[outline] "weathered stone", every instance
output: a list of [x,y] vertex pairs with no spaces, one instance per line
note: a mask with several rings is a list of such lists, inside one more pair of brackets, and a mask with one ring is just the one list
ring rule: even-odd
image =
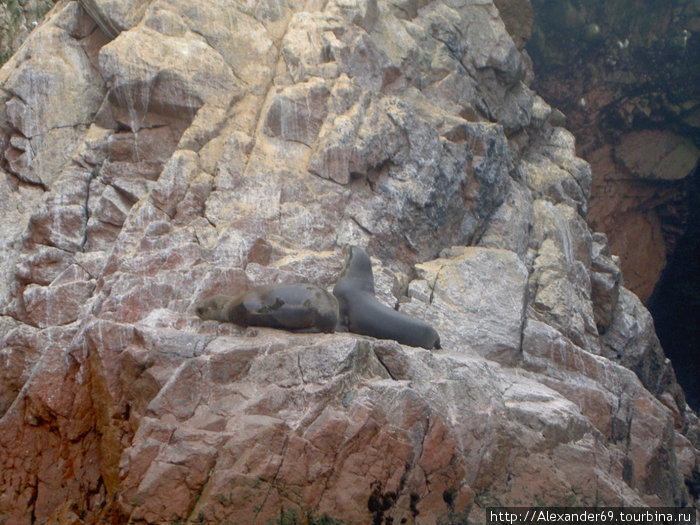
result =
[[[656,486],[665,498],[683,498],[683,487],[679,486],[677,474],[661,480],[657,477],[659,472],[667,472],[658,465],[664,462],[665,450],[673,447],[672,412],[658,400],[652,398],[643,392],[643,387],[630,371],[574,346],[564,337],[545,324],[528,320],[523,337],[524,367],[542,372],[546,366],[549,385],[577,404],[603,434],[613,441],[623,441],[631,444],[621,459],[622,477],[631,486]],[[649,425],[664,428],[662,432],[653,436],[648,433]],[[572,390],[570,384],[582,381],[586,384]]]
[[582,216],[586,216],[591,188],[591,173],[590,166],[583,160],[574,156],[574,149],[573,136],[562,128],[557,128],[547,135],[547,142],[542,150],[535,150],[526,156],[520,168],[522,178],[529,188],[537,194],[551,200],[556,203],[564,202],[577,207]]
[[700,152],[691,141],[670,133],[657,132],[649,130],[629,133],[623,137],[619,145],[615,147],[614,154],[623,166],[640,177],[660,180],[677,180],[682,179],[690,175],[696,167],[700,158]]
[[622,284],[622,273],[619,266],[619,259],[611,254],[606,237],[602,234],[596,233],[593,237],[591,267],[591,298],[593,302],[593,311],[599,333],[604,334],[612,322],[619,295],[619,289]]
[[531,234],[534,224],[534,213],[533,204],[530,194],[519,181],[512,180],[506,199],[490,218],[487,229],[477,242],[479,246],[505,249],[516,253],[523,261],[526,255]]
[[158,180],[158,184],[153,190],[151,194],[155,205],[169,216],[173,217],[177,205],[181,203],[185,197],[191,181],[195,178],[199,171],[198,156],[194,152],[186,150],[182,150],[175,153],[168,162]]
[[149,111],[175,116],[182,114],[193,116],[202,105],[209,103],[219,106],[226,106],[237,91],[237,82],[230,68],[216,52],[200,37],[192,34],[175,36],[165,35],[145,26],[138,26],[134,30],[125,32],[100,50],[100,66],[114,104],[128,109],[132,120],[129,125],[134,132],[141,128],[145,113]]
[[288,73],[294,83],[307,81],[309,77],[324,78],[336,78],[339,73],[339,65],[336,57],[344,50],[345,46],[332,30],[343,26],[335,19],[322,15],[307,13],[298,13],[293,15],[285,32],[281,53]]
[[[55,24],[76,39],[85,39],[99,33],[96,29],[97,24],[85,10],[81,5],[81,2],[71,2],[63,8],[53,20]],[[105,35],[99,35],[101,42]]]
[[325,178],[333,180],[341,184],[348,184],[351,179],[352,162],[357,159],[353,146],[358,126],[358,116],[356,111],[354,115],[339,115],[332,119],[327,119],[328,126],[322,129],[319,139],[320,144],[309,166],[309,171]]
[[[4,112],[0,116],[0,149],[5,156],[0,181],[3,234],[0,245],[0,515],[11,523],[230,521],[256,522],[334,518],[346,523],[485,522],[484,509],[495,493],[503,504],[583,505],[595,501],[621,505],[675,505],[693,500],[683,483],[697,472],[697,428],[658,346],[647,312],[620,290],[620,270],[603,237],[592,233],[586,222],[591,170],[575,156],[573,136],[553,125],[552,110],[528,88],[530,60],[518,50],[527,28],[510,38],[493,2],[347,0],[308,4],[165,1],[142,3],[87,0],[99,30],[76,2],[63,2],[0,73]],[[443,350],[429,351],[349,333],[305,334],[201,320],[191,310],[200,299],[217,294],[234,295],[257,285],[309,281],[330,290],[343,269],[342,247],[359,244],[372,256],[376,296],[388,306],[430,322],[441,335]],[[57,84],[43,96],[28,84],[39,63],[46,67],[38,78],[65,78],[76,64],[84,68],[69,96]],[[78,117],[65,120],[64,108]]]
[[[51,19],[36,29],[41,38],[33,38],[26,42],[19,55],[10,60],[0,71],[0,83],[4,85],[3,106],[3,118],[5,125],[25,139],[18,150],[17,143],[5,152],[12,171],[25,181],[49,186],[70,158],[71,152],[76,148],[104,97],[104,85],[100,74],[87,56],[80,43],[67,32],[53,23],[61,14],[60,10],[54,13]],[[62,49],[64,59],[57,61],[43,49]],[[77,18],[80,14],[75,10],[70,16]],[[80,93],[81,97],[75,97],[74,93]]]
[[[409,296],[419,296],[424,283],[430,289],[429,304],[418,306],[420,302],[414,301],[404,306],[405,310],[414,315],[421,309],[426,319],[434,323],[440,334],[442,347],[457,352],[460,348],[472,350],[485,357],[509,365],[514,365],[520,358],[520,337],[525,311],[525,297],[527,277],[527,270],[512,251],[472,247],[447,250],[440,259],[417,265],[418,275],[422,280],[409,284]],[[495,271],[499,281],[495,284],[491,278]]]
[[35,283],[44,286],[50,284],[58,274],[64,270],[70,263],[70,252],[49,246],[43,245],[39,245],[36,250],[23,255],[19,260],[16,269],[16,277],[21,281],[27,283]]
[[621,286],[618,301],[613,316],[613,323],[601,339],[605,355],[619,362],[636,373],[646,388],[656,395],[669,391],[680,406],[685,405],[680,388],[675,381],[672,364],[669,359],[664,356],[663,350],[653,329],[653,321],[650,314],[643,306],[637,296]]
[[8,332],[2,339],[2,349],[0,353],[0,362],[2,366],[2,379],[0,393],[0,414],[4,415],[10,407],[22,388],[27,382],[32,371],[44,352],[48,350],[52,344],[69,344],[71,339],[75,334],[75,329],[51,328],[42,331],[24,324]]
[[328,12],[333,16],[340,18],[353,23],[359,26],[367,32],[371,32],[375,25],[379,16],[379,12],[376,0],[333,0],[327,7]]
[[126,2],[120,2],[113,0],[79,0],[80,5],[99,26],[102,31],[111,39],[115,38],[119,33],[132,27],[139,19],[142,15],[147,5],[134,0],[129,0]]
[[[17,187],[12,176],[0,170],[0,193],[5,197],[0,200],[0,212],[3,217],[3,228],[4,234],[0,239],[0,304],[5,305],[10,301],[10,288],[13,287],[17,265],[22,263],[18,261],[20,248],[17,241],[26,227],[26,221],[40,201],[43,191],[35,186],[21,185]],[[24,267],[23,272],[31,273],[33,270]]]
[[9,59],[31,32],[39,23],[41,19],[53,5],[52,0],[30,0],[25,2],[19,3],[7,4],[0,12],[0,65]]
[[531,241],[537,245],[537,253],[529,280],[530,295],[532,312],[536,318],[549,323],[561,330],[576,344],[590,351],[598,352],[597,329],[595,323],[591,298],[591,236],[585,223],[574,209],[566,204],[552,205],[549,201],[536,200],[534,204],[535,216],[535,227]]
[[[278,49],[275,45],[282,37],[292,14],[290,6],[285,3],[265,1],[255,4],[249,4],[225,1],[200,4],[195,10],[188,2],[174,2],[167,0],[158,0],[150,4],[144,19],[145,25],[166,35],[174,35],[188,29],[192,32],[186,38],[191,39],[194,34],[201,35],[208,46],[224,60],[237,80],[245,84],[245,90],[259,96],[264,96],[268,90],[278,57]],[[224,91],[238,93],[239,82],[224,87]]]
[[95,287],[95,282],[87,280],[46,287],[41,287],[34,285],[30,285],[24,290],[23,299],[28,315],[29,324],[43,328],[64,325],[76,321],[81,315],[81,308],[85,302],[91,295]]
[[316,79],[306,84],[299,84],[284,89],[273,98],[265,119],[265,132],[271,136],[302,143],[311,146],[319,131],[322,123],[327,113],[326,104],[330,92],[323,81]]

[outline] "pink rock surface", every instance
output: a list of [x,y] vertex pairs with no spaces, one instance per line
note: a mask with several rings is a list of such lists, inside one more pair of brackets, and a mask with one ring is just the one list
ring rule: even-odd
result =
[[[0,516],[7,523],[269,523],[296,515],[300,523],[326,515],[348,524],[484,522],[484,509],[491,504],[573,504],[678,505],[695,503],[684,482],[698,473],[697,417],[687,408],[643,306],[621,284],[620,269],[603,236],[590,231],[585,219],[591,182],[590,166],[575,156],[573,136],[548,122],[548,111],[525,84],[527,64],[492,3],[330,2],[325,6],[262,2],[255,6],[222,3],[93,1],[59,2],[23,48],[0,71],[3,159],[0,188],[8,235],[0,240]],[[199,299],[269,283],[305,281],[332,288],[343,267],[342,246],[361,244],[372,257],[378,297],[401,311],[430,321],[443,337],[443,350],[433,352],[351,334],[302,334],[199,320],[191,309]],[[40,78],[55,89],[31,91],[27,78]],[[32,114],[26,112],[12,93],[31,95]],[[17,145],[38,154],[18,163]],[[68,77],[74,84],[68,100],[59,88]]]

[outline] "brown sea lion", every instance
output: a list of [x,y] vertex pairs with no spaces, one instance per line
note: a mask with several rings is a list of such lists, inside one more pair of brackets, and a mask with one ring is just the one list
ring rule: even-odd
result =
[[315,329],[327,333],[334,333],[338,317],[338,302],[334,296],[318,286],[302,283],[282,284],[256,287],[235,296],[217,295],[200,301],[194,308],[196,314],[203,320],[216,320],[222,322],[230,322],[243,326],[259,326],[295,330]]
[[440,348],[440,340],[437,331],[429,324],[421,320],[412,318],[381,303],[374,295],[374,283],[371,262],[367,254],[360,247],[348,246],[344,250],[346,258],[346,265],[333,291],[339,303],[339,319],[342,324],[346,324],[349,331],[382,339],[391,339],[403,344],[431,349]]

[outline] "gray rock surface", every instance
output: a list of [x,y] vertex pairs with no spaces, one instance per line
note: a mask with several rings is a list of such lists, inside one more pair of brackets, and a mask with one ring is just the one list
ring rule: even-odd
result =
[[52,0],[28,0],[18,1],[5,1],[0,7],[0,65],[8,60],[20,46],[27,37],[39,24],[45,13],[50,10],[54,3]]
[[[575,156],[573,136],[550,119],[554,112],[529,89],[529,59],[521,52],[522,26],[513,40],[492,1],[434,1],[231,2],[62,0],[0,72],[1,205],[7,233],[0,242],[0,514],[10,522],[266,522],[282,516],[330,517],[357,524],[392,518],[395,523],[484,522],[484,508],[494,503],[673,505],[695,504],[684,482],[698,473],[698,422],[687,407],[655,336],[648,312],[623,286],[618,261],[586,221],[591,175],[589,165]],[[430,322],[441,334],[443,350],[433,352],[352,334],[300,334],[199,320],[191,309],[202,298],[269,283],[307,281],[331,288],[343,267],[342,246],[360,244],[373,256],[378,297],[390,306]]]

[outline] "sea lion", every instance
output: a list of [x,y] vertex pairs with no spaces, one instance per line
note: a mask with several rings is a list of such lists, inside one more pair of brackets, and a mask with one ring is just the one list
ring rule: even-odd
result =
[[295,330],[315,329],[322,332],[331,333],[335,331],[338,317],[338,302],[334,296],[318,286],[302,283],[282,284],[256,287],[235,296],[217,295],[200,301],[195,307],[195,312],[202,320],[216,320],[222,322],[230,322],[243,326],[259,326]]
[[440,340],[437,331],[429,324],[421,320],[413,318],[382,304],[374,295],[374,283],[371,262],[367,254],[361,248],[354,246],[345,246],[346,265],[333,291],[339,305],[339,319],[342,324],[346,324],[349,331],[382,339],[391,339],[403,344],[431,349],[440,348]]

